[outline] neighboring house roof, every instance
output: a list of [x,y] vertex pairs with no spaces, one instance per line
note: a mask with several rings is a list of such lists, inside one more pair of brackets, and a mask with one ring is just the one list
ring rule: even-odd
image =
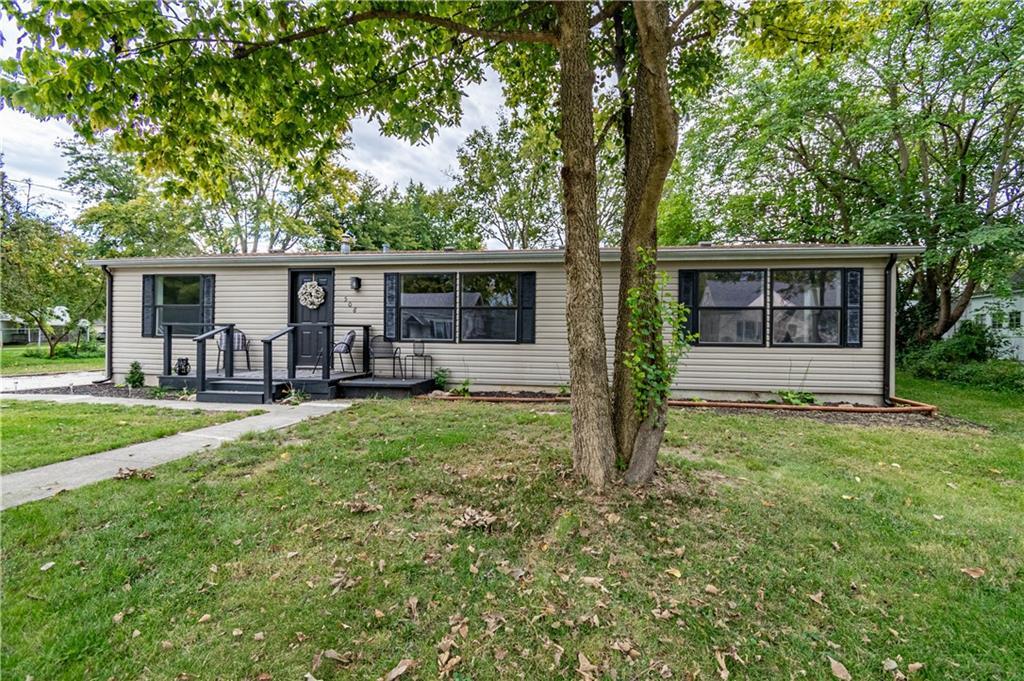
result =
[[700,303],[702,306],[725,307],[739,307],[760,306],[763,299],[763,286],[762,282],[713,280],[709,279],[705,284]]
[[455,296],[454,292],[440,293],[403,293],[401,297],[401,303],[403,307],[430,307],[445,308],[454,306]]
[[[352,263],[389,265],[481,263],[517,263],[564,262],[564,249],[530,249],[521,250],[429,251],[359,251],[350,253],[330,252],[195,255],[189,256],[96,259],[87,261],[89,265],[114,267],[195,266],[310,265]],[[822,259],[867,256],[888,256],[909,257],[923,253],[923,247],[902,245],[756,244],[708,245],[658,248],[658,259],[663,262],[684,262],[688,260],[758,260],[766,258]],[[602,262],[618,262],[620,254],[618,249],[601,249],[600,254]]]

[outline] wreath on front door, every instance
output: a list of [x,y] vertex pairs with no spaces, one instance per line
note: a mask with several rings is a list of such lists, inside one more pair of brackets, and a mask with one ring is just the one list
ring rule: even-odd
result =
[[326,296],[324,288],[314,281],[308,281],[301,286],[298,292],[298,299],[301,305],[309,309],[315,310],[323,304]]

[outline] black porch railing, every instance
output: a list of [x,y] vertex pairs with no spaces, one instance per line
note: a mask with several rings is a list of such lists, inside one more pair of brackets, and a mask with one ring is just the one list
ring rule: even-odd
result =
[[[321,378],[325,381],[330,380],[333,363],[334,335],[334,327],[351,325],[325,322],[323,323],[301,323],[291,324],[262,339],[263,351],[263,379],[264,397],[267,402],[272,401],[274,389],[273,362],[273,342],[287,335],[287,353],[286,380],[296,379],[298,349],[297,334],[301,328],[324,329],[324,339],[322,353]],[[370,363],[369,352],[370,325],[362,325],[363,334],[362,357],[363,373],[368,372]]]

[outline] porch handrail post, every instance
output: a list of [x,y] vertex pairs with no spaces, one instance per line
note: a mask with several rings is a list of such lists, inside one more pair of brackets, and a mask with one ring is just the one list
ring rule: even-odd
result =
[[295,326],[289,326],[290,330],[288,334],[288,346],[287,369],[287,377],[290,381],[296,377],[296,363],[297,341],[295,337]]
[[369,350],[370,338],[370,332],[371,328],[370,325],[363,325],[362,328],[363,332],[362,347],[362,367],[364,373],[370,373],[370,354]]
[[196,360],[197,386],[197,392],[204,392],[206,389],[206,338],[196,341],[196,353],[197,351]]
[[171,374],[172,352],[172,345],[173,325],[169,324],[164,324],[163,355],[163,375],[167,376]]
[[224,376],[231,379],[234,375],[234,324],[227,324],[224,332],[225,336],[224,343]]
[[334,337],[334,326],[330,323],[324,323],[324,338],[325,342],[324,353],[324,359],[322,369],[322,379],[326,381],[330,379],[330,371],[334,345],[333,339]]
[[264,399],[267,403],[272,402],[274,389],[273,384],[273,340],[263,340],[263,381]]

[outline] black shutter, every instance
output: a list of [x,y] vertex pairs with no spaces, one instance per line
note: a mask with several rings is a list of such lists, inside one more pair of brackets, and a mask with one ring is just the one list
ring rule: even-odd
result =
[[142,306],[142,335],[147,337],[156,335],[155,330],[155,310],[154,306],[155,294],[155,279],[154,275],[143,275]]
[[689,311],[685,328],[686,332],[691,334],[696,332],[698,328],[697,287],[697,271],[693,270],[679,270],[678,275],[678,286],[679,290],[678,297],[678,301],[686,306]]
[[209,274],[200,275],[201,283],[201,296],[202,318],[203,329],[195,334],[205,332],[213,328],[215,317],[214,313],[215,291],[215,275]]
[[535,343],[535,294],[536,276],[535,272],[521,272],[519,276],[519,315],[520,321],[518,329],[518,342],[523,343]]
[[389,340],[397,340],[398,334],[398,311],[399,289],[399,273],[384,273],[384,336]]
[[863,269],[845,269],[844,274],[844,344],[848,347],[862,347],[863,297]]

